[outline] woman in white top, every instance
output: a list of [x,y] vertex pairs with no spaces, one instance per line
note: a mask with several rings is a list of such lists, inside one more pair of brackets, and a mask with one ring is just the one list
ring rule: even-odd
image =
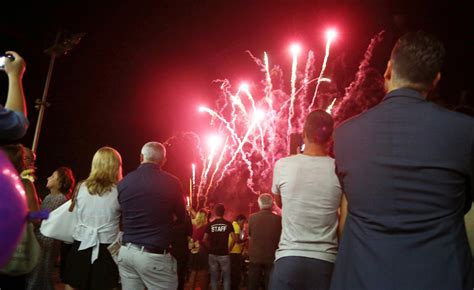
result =
[[102,147],[94,154],[90,175],[83,183],[79,183],[73,211],[77,218],[77,222],[73,234],[74,242],[66,262],[65,282],[74,288],[85,289],[112,289],[117,287],[119,275],[118,269],[107,248],[116,239],[119,232],[120,206],[118,202],[116,185],[122,178],[121,156],[116,150],[110,147]]

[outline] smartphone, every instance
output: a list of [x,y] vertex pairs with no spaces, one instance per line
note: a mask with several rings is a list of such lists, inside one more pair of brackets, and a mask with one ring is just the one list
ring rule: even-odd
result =
[[297,154],[301,153],[304,149],[304,145],[302,135],[301,133],[293,133],[291,134],[290,135],[290,151],[289,153],[290,155]]
[[0,58],[0,70],[4,70],[5,68],[5,64],[7,60],[7,59],[14,60],[14,59],[13,55],[9,54],[5,55],[1,55]]

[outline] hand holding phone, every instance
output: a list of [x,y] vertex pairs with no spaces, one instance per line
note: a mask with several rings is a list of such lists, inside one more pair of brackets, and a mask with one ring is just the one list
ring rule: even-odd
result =
[[4,54],[6,55],[1,55],[0,58],[0,70],[5,70],[5,63],[8,61],[14,61],[15,59],[13,55],[11,54]]

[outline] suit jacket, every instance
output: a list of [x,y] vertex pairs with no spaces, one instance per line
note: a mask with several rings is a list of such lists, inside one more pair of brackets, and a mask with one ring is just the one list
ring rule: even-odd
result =
[[272,264],[275,259],[275,253],[278,247],[282,228],[282,220],[281,216],[275,214],[269,209],[265,209],[253,214],[249,218],[249,234],[250,238],[249,257],[251,263]]
[[334,271],[331,290],[396,290],[438,290],[473,289],[467,280],[471,262],[471,255],[464,226],[463,216],[473,195],[474,133],[474,119],[442,108],[424,99],[418,92],[408,89],[399,89],[389,93],[379,105],[341,125],[335,132],[335,149],[337,172],[348,199],[349,211]]

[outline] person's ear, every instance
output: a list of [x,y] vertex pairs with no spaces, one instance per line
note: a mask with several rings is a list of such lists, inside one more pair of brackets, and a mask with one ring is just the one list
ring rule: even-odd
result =
[[390,80],[392,76],[391,77],[392,73],[392,65],[390,59],[387,64],[386,70],[385,70],[384,74],[384,78],[387,82],[388,81]]
[[163,166],[164,166],[167,160],[166,157],[164,157],[160,165]]
[[144,160],[143,154],[140,154],[140,162],[141,164]]

